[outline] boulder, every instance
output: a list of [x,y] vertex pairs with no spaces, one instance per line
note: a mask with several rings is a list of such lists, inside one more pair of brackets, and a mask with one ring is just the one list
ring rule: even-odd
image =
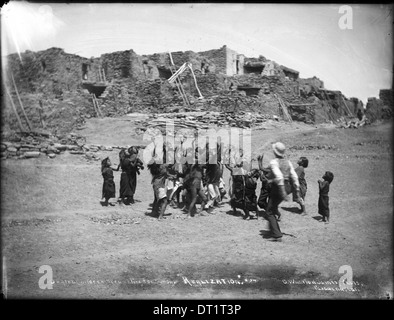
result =
[[40,156],[40,152],[36,151],[28,151],[30,152],[25,152],[24,155],[26,158],[36,158]]
[[75,145],[67,145],[67,150],[79,150],[80,149],[79,146]]
[[68,146],[64,145],[57,143],[56,143],[55,142],[54,147],[60,151],[64,151],[68,148],[66,147]]
[[59,152],[57,148],[55,147],[50,145],[50,146],[47,147],[47,153],[57,153]]
[[8,149],[8,147],[12,147],[15,145],[13,143],[9,142],[3,142],[2,144],[6,145]]
[[55,158],[57,156],[53,153],[51,153],[47,155],[49,156],[47,157],[51,158]]

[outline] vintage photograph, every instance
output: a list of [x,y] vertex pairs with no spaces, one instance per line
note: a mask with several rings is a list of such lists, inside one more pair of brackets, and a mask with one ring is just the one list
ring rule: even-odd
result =
[[[393,299],[393,4],[137,3],[44,3],[12,0],[1,7],[2,102],[1,107],[1,246],[3,299],[206,300]],[[224,307],[200,305],[192,310],[158,304],[151,314],[173,314],[187,318],[199,314],[233,314],[240,310],[238,304]]]

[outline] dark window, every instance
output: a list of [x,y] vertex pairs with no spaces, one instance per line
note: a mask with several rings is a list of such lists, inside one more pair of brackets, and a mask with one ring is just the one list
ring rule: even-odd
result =
[[172,74],[171,70],[164,68],[158,68],[159,73],[159,77],[163,79],[169,79],[172,75]]
[[[264,68],[264,66],[253,66],[255,67],[249,66],[244,66],[244,73],[246,74],[250,74],[252,73],[257,74],[261,74]],[[237,71],[238,69],[238,64],[237,66]],[[237,72],[238,74],[238,71]]]
[[82,79],[84,80],[88,80],[88,64],[83,63],[82,66]]

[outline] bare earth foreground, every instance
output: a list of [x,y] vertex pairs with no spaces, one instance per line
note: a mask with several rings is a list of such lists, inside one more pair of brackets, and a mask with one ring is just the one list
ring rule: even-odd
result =
[[[282,221],[280,225],[284,235],[282,244],[269,242],[263,238],[265,224],[262,219],[243,220],[241,213],[233,215],[227,199],[222,207],[207,216],[185,219],[184,211],[168,207],[164,221],[160,221],[148,215],[153,198],[149,172],[145,169],[138,178],[136,204],[129,206],[104,207],[100,206],[102,181],[99,161],[88,161],[81,156],[65,153],[53,159],[44,157],[22,160],[4,160],[1,165],[2,197],[2,243],[4,271],[4,288],[7,298],[146,299],[292,299],[299,298],[336,299],[385,298],[393,294],[392,240],[393,196],[392,165],[392,123],[386,123],[354,129],[339,129],[331,125],[315,126],[295,123],[287,124],[277,122],[268,124],[266,128],[252,131],[253,155],[264,153],[265,166],[271,157],[270,142],[281,141],[287,145],[289,159],[295,164],[299,156],[308,156],[311,165],[306,170],[308,189],[306,200],[308,214],[305,218],[299,215],[298,206],[289,199],[281,204]],[[121,119],[92,119],[80,133],[87,136],[87,142],[108,145],[142,144],[137,136],[131,136],[132,129],[129,122]],[[331,223],[327,225],[319,221],[317,212],[318,194],[317,182],[326,170],[332,171],[335,177],[330,190]],[[353,276],[353,291],[339,290],[340,266],[350,266]],[[53,289],[40,289],[39,282],[44,273],[39,273],[39,267],[49,265],[53,272]],[[100,156],[110,156],[113,163],[118,163],[118,149],[111,152],[101,152]],[[118,196],[120,173],[115,171],[116,191]],[[228,188],[228,171],[225,176]],[[310,150],[299,150],[305,146]]]

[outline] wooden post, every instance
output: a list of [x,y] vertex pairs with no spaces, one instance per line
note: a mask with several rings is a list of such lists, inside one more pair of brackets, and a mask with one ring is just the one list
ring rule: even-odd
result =
[[192,73],[194,80],[196,88],[199,94],[199,98],[202,99],[203,99],[203,97],[198,87],[196,78],[193,70],[191,65],[190,64],[189,62],[188,65],[188,66]]
[[18,121],[19,126],[21,131],[25,131],[22,124],[21,120],[18,114],[15,106],[11,95],[8,89],[5,84],[5,86],[4,86],[10,99],[12,107]]
[[28,127],[30,131],[32,130],[32,126],[27,116],[21,100],[19,95],[17,87],[14,79],[13,74],[11,74],[12,79],[13,83],[18,99],[19,102],[23,113],[27,123]]
[[98,111],[96,107],[95,98],[94,99],[94,94],[92,93],[91,95],[94,109],[97,116],[99,116]]
[[43,108],[42,101],[40,98],[39,103],[39,110],[38,108],[39,113],[40,121],[43,128],[45,129],[46,127],[45,121],[43,119],[42,114]]
[[104,70],[102,67],[101,71],[102,70],[103,77],[103,81],[106,82],[106,79]]

